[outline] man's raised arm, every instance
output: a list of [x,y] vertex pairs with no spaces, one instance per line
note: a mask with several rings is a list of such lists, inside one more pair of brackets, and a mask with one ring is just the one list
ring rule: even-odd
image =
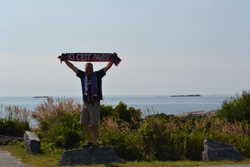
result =
[[[64,60],[65,64],[70,68],[77,74],[78,72],[78,68],[77,68],[71,63],[67,60]],[[62,56],[65,54],[63,53],[60,55]]]
[[67,60],[64,61],[66,65],[70,68],[77,74],[78,72],[78,68],[77,68],[71,63]]
[[[71,63],[67,60],[64,60],[65,64],[70,68],[77,74],[78,72],[78,68],[77,68]],[[63,53],[60,55],[63,56]]]

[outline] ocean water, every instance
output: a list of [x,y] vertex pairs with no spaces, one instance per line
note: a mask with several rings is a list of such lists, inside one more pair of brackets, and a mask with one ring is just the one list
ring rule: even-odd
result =
[[119,104],[120,101],[122,101],[130,107],[139,108],[143,111],[144,111],[148,108],[152,111],[153,110],[159,113],[172,114],[176,115],[177,114],[184,112],[198,111],[203,110],[203,111],[214,110],[218,109],[221,105],[221,103],[226,99],[228,99],[232,96],[228,95],[202,95],[204,96],[186,97],[181,97],[159,96],[121,96],[123,97],[117,96],[112,96],[104,97],[104,103],[107,104],[116,106],[115,105]]
[[[128,107],[134,107],[135,109],[139,109],[146,114],[147,114],[146,110],[149,109],[151,112],[151,114],[156,113],[174,114],[174,115],[185,112],[198,111],[202,110],[205,111],[211,110],[215,110],[221,107],[221,103],[226,99],[228,99],[235,95],[204,95],[193,97],[171,97],[167,95],[165,96],[104,96],[104,98],[101,102],[101,104],[110,105],[114,107],[120,103],[121,101],[125,103]],[[5,107],[11,105],[15,105],[20,107],[25,108],[31,111],[35,111],[35,107],[39,104],[46,100],[46,98],[36,98],[29,96],[0,96],[0,116],[1,118],[5,117],[6,113],[5,111]],[[64,96],[66,98],[72,98],[77,99],[80,103],[82,100],[82,96]],[[31,120],[31,125],[35,127],[37,123]],[[59,97],[57,96],[53,96],[53,98]]]
[[[225,99],[229,99],[232,95],[200,95],[202,96],[190,97],[181,97],[159,96],[104,96],[104,98],[101,102],[102,104],[111,105],[115,107],[117,105],[122,101],[129,107],[133,107],[136,109],[140,109],[143,113],[147,108],[158,113],[173,114],[175,115],[183,112],[187,112],[204,110],[205,111],[218,109],[221,105],[221,104]],[[46,100],[46,98],[34,98],[30,96],[20,96],[12,97],[0,96],[0,110],[3,116],[5,113],[5,107],[10,105],[14,105],[18,106],[23,107],[31,111],[35,111],[35,107],[40,103]],[[80,96],[65,96],[65,98],[72,98],[76,99],[81,103],[82,97]],[[53,98],[58,97],[57,95]]]

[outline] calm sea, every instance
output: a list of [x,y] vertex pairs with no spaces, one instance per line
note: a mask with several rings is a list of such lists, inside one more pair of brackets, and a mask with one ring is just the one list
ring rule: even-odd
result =
[[[133,107],[136,109],[141,109],[142,112],[145,112],[148,107],[152,112],[154,111],[158,113],[173,114],[175,115],[184,112],[198,111],[203,110],[203,111],[214,110],[220,108],[221,104],[225,99],[229,99],[232,95],[202,95],[198,97],[181,97],[159,96],[104,96],[104,100],[100,102],[103,104],[115,106],[117,105],[122,101],[129,107]],[[10,105],[14,105],[18,106],[23,107],[31,111],[35,111],[35,107],[40,103],[46,100],[46,98],[34,98],[30,96],[22,96],[10,97],[0,96],[0,117],[4,118],[5,114],[5,107]],[[65,98],[72,98],[76,99],[81,103],[82,97],[80,96],[65,96]],[[36,126],[36,122],[33,120],[31,120],[31,125]],[[59,97],[56,96],[52,98]]]
[[[136,109],[141,109],[143,113],[147,108],[156,111],[159,113],[172,114],[178,114],[184,112],[198,111],[203,110],[205,111],[217,109],[220,107],[223,100],[228,99],[234,95],[202,95],[198,97],[181,97],[159,96],[104,96],[104,100],[100,102],[103,104],[117,106],[121,100],[129,107],[133,107]],[[3,116],[5,112],[5,106],[14,105],[24,107],[32,112],[36,106],[46,100],[45,98],[35,98],[28,96],[24,96],[8,97],[0,96],[0,110]],[[82,96],[65,96],[65,98],[72,98],[76,99],[80,101],[82,100]]]

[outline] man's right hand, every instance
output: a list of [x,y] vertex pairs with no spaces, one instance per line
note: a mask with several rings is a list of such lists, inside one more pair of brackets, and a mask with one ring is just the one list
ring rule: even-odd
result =
[[117,56],[117,53],[115,52],[114,51],[113,55]]

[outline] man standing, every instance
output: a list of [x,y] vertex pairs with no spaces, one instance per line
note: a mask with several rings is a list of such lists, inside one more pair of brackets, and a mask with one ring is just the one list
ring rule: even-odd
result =
[[[80,123],[83,124],[83,128],[86,135],[88,139],[88,142],[82,147],[85,148],[89,148],[87,152],[94,152],[98,146],[97,140],[98,134],[98,126],[100,119],[100,100],[102,100],[103,99],[102,94],[102,77],[106,75],[106,73],[114,63],[111,61],[102,69],[98,71],[93,72],[93,64],[91,63],[86,63],[85,66],[85,72],[80,70],[73,65],[73,64],[66,60],[65,61],[66,65],[73,70],[76,74],[81,80],[82,89],[83,103],[83,109],[81,113],[80,119]],[[91,133],[90,130],[89,123],[90,121],[93,133],[94,141],[92,141]],[[112,53],[116,56],[118,55],[114,53]]]

